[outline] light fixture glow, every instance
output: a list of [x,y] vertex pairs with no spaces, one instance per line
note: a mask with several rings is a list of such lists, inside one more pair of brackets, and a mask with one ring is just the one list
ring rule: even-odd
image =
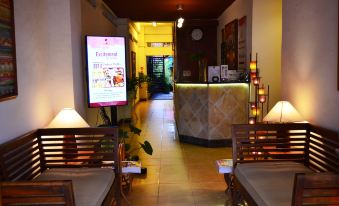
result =
[[182,28],[184,21],[184,20],[181,16],[180,14],[183,10],[183,5],[182,4],[178,4],[177,6],[177,10],[179,14],[179,18],[177,20],[177,26],[178,28]]
[[255,77],[253,80],[253,84],[256,86],[260,84],[260,77]]
[[249,117],[249,124],[255,124],[256,122],[255,117]]
[[50,128],[71,128],[86,127],[90,127],[84,119],[72,108],[64,108],[57,114],[47,127]]
[[290,102],[286,101],[280,101],[276,103],[276,104],[264,118],[263,120],[267,122],[285,123],[288,122],[299,122],[304,121],[304,120],[298,112],[292,105]]
[[155,22],[152,22],[153,27],[156,27],[157,25],[158,24],[154,21]]
[[181,16],[180,18],[178,18],[177,22],[177,26],[178,28],[182,28],[184,20]]
[[265,103],[266,101],[266,96],[264,95],[259,95],[259,102],[261,103]]
[[251,61],[250,64],[250,69],[253,70],[251,71],[256,70],[257,65],[256,67],[257,62],[255,61]]
[[258,89],[258,94],[260,95],[264,95],[265,94],[265,90],[264,85]]
[[252,115],[255,116],[259,116],[260,115],[260,111],[259,108],[253,108],[252,111]]

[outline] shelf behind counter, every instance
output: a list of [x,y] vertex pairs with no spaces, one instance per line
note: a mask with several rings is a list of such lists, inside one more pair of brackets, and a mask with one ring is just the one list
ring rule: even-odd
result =
[[174,97],[175,117],[180,141],[209,147],[231,146],[231,125],[234,124],[247,123],[248,110],[249,84],[247,83],[236,82],[218,83],[184,83],[175,83],[174,90]]

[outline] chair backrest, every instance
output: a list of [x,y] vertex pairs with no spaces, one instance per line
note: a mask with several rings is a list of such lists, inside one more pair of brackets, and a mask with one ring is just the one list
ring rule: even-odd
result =
[[0,145],[0,174],[1,181],[16,181],[21,180],[23,181],[32,179],[43,171],[42,164],[41,165],[42,160],[40,147],[39,140],[39,133],[35,130],[5,143]]
[[298,161],[303,162],[306,158],[305,149],[307,144],[308,130],[308,124],[294,124],[290,123],[288,124],[236,124],[232,125],[232,136],[233,162],[234,164],[252,161]]
[[339,205],[339,174],[331,173],[323,173],[305,174],[299,173],[295,175],[293,198],[292,206],[310,205]]
[[309,167],[314,170],[320,172],[324,172],[328,171],[336,173],[339,173],[339,137],[337,132],[333,131],[323,128],[312,125],[310,125],[308,142],[306,150],[307,151],[306,156],[306,161]]
[[31,181],[21,182],[0,182],[0,197],[1,203],[0,205],[5,206],[14,205],[18,206],[23,205],[51,205],[70,206],[74,206],[75,204],[71,180],[64,180],[60,181],[50,181],[46,182],[42,181],[36,182]]
[[233,162],[235,165],[238,163],[250,161],[296,161],[303,162],[308,167],[317,172],[332,172],[339,173],[339,137],[337,132],[305,123],[286,123],[282,124],[238,124],[232,125]]
[[119,167],[118,137],[117,128],[112,127],[108,128],[99,127],[101,128],[83,128],[41,129],[34,131],[18,137],[10,141],[0,145],[0,181],[27,181],[33,179],[45,170],[49,168],[82,167],[114,167],[116,174],[120,174]]

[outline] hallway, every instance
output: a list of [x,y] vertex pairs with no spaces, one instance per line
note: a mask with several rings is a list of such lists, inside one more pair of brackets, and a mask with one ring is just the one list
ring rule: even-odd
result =
[[147,176],[143,178],[139,175],[134,178],[133,182],[132,191],[126,196],[133,206],[165,206],[169,205],[174,206],[220,206],[225,205],[226,197],[225,193],[226,185],[222,175],[217,172],[215,165],[215,160],[225,158],[231,158],[231,148],[208,148],[196,146],[188,144],[180,143],[176,137],[173,107],[173,101],[169,100],[151,100],[138,103],[136,110],[137,119],[136,124],[142,131],[140,140],[144,139],[150,141],[153,147],[154,151],[152,156],[142,153],[140,155],[143,167],[147,167]]

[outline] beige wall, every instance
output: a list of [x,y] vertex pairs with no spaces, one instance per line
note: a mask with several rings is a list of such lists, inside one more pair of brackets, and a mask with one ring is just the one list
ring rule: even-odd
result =
[[255,53],[258,53],[258,67],[260,71],[260,75],[262,78],[262,82],[265,86],[270,85],[270,109],[275,105],[275,103],[281,100],[281,53],[282,31],[282,0],[253,0],[252,34],[252,58],[254,58]]
[[66,0],[61,1],[47,0],[46,11],[48,16],[38,17],[39,18],[47,18],[46,26],[47,28],[47,52],[48,58],[46,70],[48,71],[46,74],[48,78],[47,86],[52,95],[50,96],[51,100],[53,113],[55,114],[65,107],[74,107],[74,98],[72,62],[72,46],[71,37],[72,33],[71,29],[70,2]]
[[81,55],[79,54],[80,36],[79,27],[75,23],[79,21],[80,15],[80,9],[79,11],[80,0],[65,0],[61,1],[49,0],[14,0],[16,52],[17,64],[18,88],[18,98],[0,103],[0,129],[1,133],[0,142],[3,142],[34,129],[46,126],[56,113],[61,109],[65,107],[74,107],[81,112],[83,109],[82,99],[83,91],[79,90],[80,86],[80,81],[77,77],[73,77],[73,73],[78,74],[81,69]]
[[314,124],[339,131],[338,123],[339,121],[339,92],[337,91],[338,31],[338,0],[283,0],[283,25],[282,68],[282,93],[283,99],[289,100],[308,122],[309,121]]

